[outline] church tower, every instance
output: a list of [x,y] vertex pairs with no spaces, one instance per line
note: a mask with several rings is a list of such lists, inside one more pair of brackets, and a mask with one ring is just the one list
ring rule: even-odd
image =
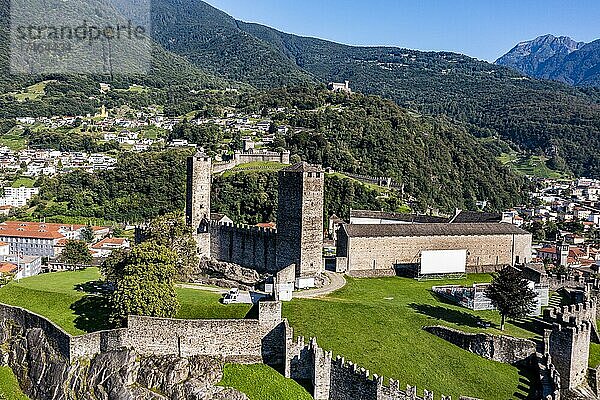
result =
[[564,241],[562,241],[558,243],[557,248],[557,266],[562,266],[567,267],[568,265],[568,259],[570,251],[570,245]]
[[210,232],[209,228],[211,204],[210,198],[211,194],[212,168],[212,159],[202,152],[198,152],[193,157],[189,157],[187,161],[187,185],[186,208],[186,223],[193,228],[193,233],[198,245],[198,250],[200,257],[210,257]]
[[277,268],[280,270],[292,264],[296,264],[296,277],[313,277],[323,272],[323,257],[322,252],[324,223],[323,217],[324,173],[321,167],[304,163],[298,163],[279,172],[279,190],[277,228]]

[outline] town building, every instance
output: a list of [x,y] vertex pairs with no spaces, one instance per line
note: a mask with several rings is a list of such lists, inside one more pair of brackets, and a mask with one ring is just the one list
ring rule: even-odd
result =
[[35,195],[39,194],[39,188],[33,187],[34,188],[22,187],[15,188],[11,187],[4,187],[4,196],[0,198],[0,206],[22,207],[26,205],[29,200]]
[[114,251],[120,249],[126,249],[131,247],[130,241],[125,238],[105,238],[91,246],[92,256],[99,258],[105,258],[109,256]]
[[353,92],[352,91],[349,85],[349,81],[342,82],[344,83],[330,82],[328,85],[328,89],[334,91],[344,92],[349,94]]
[[[29,256],[38,256],[51,258],[57,256],[60,251],[60,242],[72,239],[80,239],[82,230],[87,226],[83,225],[61,224],[36,222],[10,221],[6,221],[0,224],[0,241],[8,243],[10,254]],[[92,227],[95,237],[99,238],[109,234],[111,228],[105,227]]]

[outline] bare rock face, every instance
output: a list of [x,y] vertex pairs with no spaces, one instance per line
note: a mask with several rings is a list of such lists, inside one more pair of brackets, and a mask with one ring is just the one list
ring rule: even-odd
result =
[[126,349],[99,354],[92,359],[81,359],[71,363],[55,349],[41,329],[31,329],[24,331],[18,327],[2,323],[0,327],[0,339],[2,343],[0,350],[2,363],[12,368],[24,392],[33,400],[171,400],[248,400],[245,395],[233,389],[216,386],[222,378],[223,359],[203,357],[182,358],[175,356],[149,357],[140,357],[135,351]]
[[197,283],[212,284],[223,287],[238,287],[244,290],[251,290],[264,279],[257,271],[239,266],[240,265],[225,262],[221,262],[213,259],[205,259],[200,262],[199,269],[199,273],[191,279]]

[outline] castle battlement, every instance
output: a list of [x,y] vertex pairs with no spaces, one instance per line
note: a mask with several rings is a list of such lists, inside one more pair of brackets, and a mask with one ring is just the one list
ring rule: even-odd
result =
[[581,323],[576,323],[575,317],[570,321],[570,325],[566,326],[558,323],[554,323],[551,330],[558,332],[569,332],[575,335],[591,331],[592,327],[591,323],[588,321],[584,321]]
[[[365,386],[364,392],[368,392],[370,387],[374,393],[371,398],[379,400],[434,400],[434,392],[426,389],[423,392],[424,394],[422,398],[417,396],[417,387],[408,385],[403,390],[399,381],[391,378],[389,380],[389,385],[384,385],[385,377],[375,374],[371,375],[370,371],[338,355],[332,363],[332,369],[336,369],[335,376],[346,381],[351,380],[353,388],[361,384]],[[451,396],[441,395],[441,400],[452,400]]]
[[236,223],[224,222],[219,222],[211,221],[209,225],[212,230],[224,230],[237,231],[241,233],[247,233],[265,235],[277,235],[277,230],[273,228],[259,227],[255,226]]
[[578,325],[585,321],[590,321],[594,322],[596,319],[596,310],[597,306],[594,301],[585,301],[587,302],[577,304],[559,307],[551,307],[544,310],[544,320],[547,322],[554,324],[554,323],[573,326]]

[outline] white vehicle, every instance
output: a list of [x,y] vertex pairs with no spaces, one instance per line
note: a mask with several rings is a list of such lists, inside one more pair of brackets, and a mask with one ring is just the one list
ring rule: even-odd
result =
[[237,302],[238,297],[239,293],[239,289],[235,288],[229,291],[229,293],[225,294],[224,298],[223,299],[223,304],[227,305],[230,304]]

